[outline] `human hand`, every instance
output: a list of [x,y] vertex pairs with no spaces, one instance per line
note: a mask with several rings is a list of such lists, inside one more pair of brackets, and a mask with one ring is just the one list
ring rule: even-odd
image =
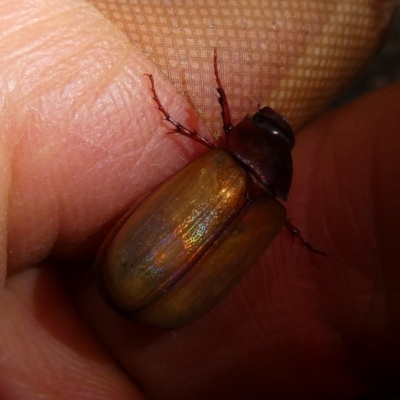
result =
[[[316,256],[292,241],[284,230],[228,299],[197,323],[176,331],[158,331],[120,318],[101,301],[94,287],[80,286],[82,276],[92,263],[81,261],[92,255],[107,227],[107,222],[122,213],[130,203],[200,153],[203,149],[187,140],[163,136],[166,128],[154,107],[143,72],[155,74],[160,94],[172,115],[207,134],[206,129],[185,100],[144,55],[93,9],[77,0],[66,5],[55,2],[10,2],[3,5],[0,17],[3,35],[0,42],[2,125],[2,268],[9,273],[1,296],[0,395],[6,399],[38,397],[130,399],[142,396],[139,387],[152,398],[339,398],[396,388],[399,358],[397,332],[399,324],[397,254],[399,213],[397,207],[399,187],[397,182],[399,139],[397,134],[399,85],[388,87],[339,110],[332,111],[299,132],[294,153],[295,174],[287,212],[315,246],[329,253],[329,258]],[[229,47],[219,49],[224,64],[221,73],[237,121],[253,109],[244,100],[263,101],[264,85],[276,85],[269,93],[276,107],[299,125],[316,109],[300,98],[279,99],[280,85],[288,70],[284,68],[274,77],[249,73],[251,66],[228,58]],[[200,100],[207,110],[217,110],[205,118],[211,127],[220,123],[218,104],[211,95]],[[197,67],[192,71],[188,63],[194,94],[204,89]],[[365,58],[368,52],[361,34],[351,51]],[[212,46],[202,58],[212,86]],[[329,83],[351,74],[331,66]],[[249,81],[229,83],[237,68],[242,68]],[[320,102],[332,95],[334,87],[330,85]],[[313,83],[296,92],[311,94]],[[322,16],[312,27],[325,27]],[[374,32],[368,27],[370,36],[377,38],[378,23]],[[275,52],[267,52],[273,64]],[[72,276],[66,284],[65,271]],[[236,88],[232,96],[228,87]]]

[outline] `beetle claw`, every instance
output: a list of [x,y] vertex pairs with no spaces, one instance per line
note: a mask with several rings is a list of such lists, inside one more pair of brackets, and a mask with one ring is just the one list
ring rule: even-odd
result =
[[290,219],[288,218],[287,217],[285,224],[286,229],[287,229],[292,236],[293,240],[296,239],[300,240],[303,245],[304,246],[310,251],[314,253],[319,254],[323,256],[327,256],[327,254],[313,247],[302,235],[299,229],[298,229],[293,225],[290,223]]

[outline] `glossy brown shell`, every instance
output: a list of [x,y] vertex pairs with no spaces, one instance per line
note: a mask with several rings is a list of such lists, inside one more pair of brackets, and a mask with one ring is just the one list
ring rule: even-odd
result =
[[102,291],[117,310],[129,317],[161,327],[172,328],[188,324],[208,311],[225,296],[249,268],[261,255],[285,223],[286,210],[272,195],[265,193],[252,200],[248,199],[248,191],[251,181],[246,170],[223,149],[213,149],[190,164],[159,187],[132,212],[120,230],[113,231],[100,250],[96,264],[97,280]]

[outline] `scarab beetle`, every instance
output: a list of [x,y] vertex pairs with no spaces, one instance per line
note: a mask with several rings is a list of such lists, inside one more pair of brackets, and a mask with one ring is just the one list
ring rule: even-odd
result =
[[[280,230],[286,223],[293,234],[299,235],[298,231],[287,222],[285,208],[276,198],[286,200],[292,181],[292,164],[291,151],[294,145],[294,134],[286,119],[269,107],[258,109],[254,116],[246,116],[238,125],[232,126],[227,98],[221,83],[217,66],[217,54],[215,50],[214,55],[214,69],[225,136],[219,143],[214,143],[183,126],[172,118],[163,107],[157,96],[153,76],[149,75],[153,97],[159,110],[174,127],[174,131],[199,142],[211,149],[165,182],[136,207],[130,211],[111,233],[99,251],[95,268],[96,278],[101,291],[118,311],[128,317],[160,327],[173,328],[188,324],[207,312],[222,299],[261,255]],[[312,247],[300,237],[304,244],[314,251]]]

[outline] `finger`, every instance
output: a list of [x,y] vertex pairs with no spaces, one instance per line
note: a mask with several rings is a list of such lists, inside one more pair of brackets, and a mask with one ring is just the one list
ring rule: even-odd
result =
[[[162,134],[166,130],[151,98],[148,78],[142,74],[152,72],[154,67],[118,30],[87,3],[76,1],[61,5],[50,2],[6,2],[0,13],[3,35],[0,44],[1,91],[2,163],[4,170],[2,177],[2,215],[8,217],[8,222],[3,218],[1,259],[5,261],[7,255],[9,268],[20,268],[42,260],[51,253],[64,257],[73,253],[76,258],[81,248],[83,254],[87,256],[92,237],[107,220],[121,212],[136,196],[140,196],[200,152],[192,143],[181,142]],[[183,112],[182,121],[195,115],[186,112],[187,105],[155,70],[160,95],[179,119]],[[201,132],[201,123],[194,121],[193,126]]]
[[[283,232],[268,249],[262,261],[252,269],[230,296],[205,317],[193,324],[178,330],[162,331],[142,326],[122,319],[105,306],[93,293],[85,292],[81,298],[83,311],[102,339],[130,373],[153,398],[162,398],[167,394],[173,398],[275,398],[340,398],[378,392],[396,384],[400,356],[397,352],[398,340],[390,329],[399,322],[387,312],[395,309],[395,289],[399,284],[397,270],[398,258],[392,234],[399,219],[397,208],[398,185],[396,179],[398,172],[397,155],[400,145],[396,129],[400,121],[396,105],[400,90],[400,85],[395,85],[328,114],[302,132],[295,155],[297,170],[289,210],[329,254],[326,258],[314,254],[291,242],[289,235]],[[383,286],[383,280],[396,277],[389,287]],[[387,294],[392,301],[383,309]]]
[[54,398],[65,399],[143,399],[141,392],[115,362],[106,351],[92,336],[83,322],[78,316],[68,296],[65,284],[55,273],[54,265],[42,265],[38,268],[29,269],[8,279],[6,286],[0,295],[0,316],[1,320],[0,339],[0,351],[2,355],[0,363],[0,391],[2,399]]
[[384,32],[397,0],[373,2],[366,0],[315,0],[311,2],[299,0],[291,0],[283,2],[271,0],[243,1],[228,5],[224,2],[214,1],[190,3],[186,1],[162,2],[136,1],[131,7],[121,0],[90,0],[94,5],[124,31],[134,44],[141,48],[169,78],[180,91],[188,96],[213,133],[220,134],[220,115],[215,103],[215,85],[210,57],[213,48],[218,48],[222,81],[228,93],[234,123],[240,121],[244,112],[254,111],[259,103],[263,106],[269,105],[289,118],[293,126],[297,126],[324,107],[332,98],[354,75],[375,50]]
[[[144,73],[152,72],[152,66],[139,50],[131,47],[121,34],[108,24],[89,6],[77,1],[58,9],[45,2],[39,5],[12,3],[2,9],[5,23],[5,36],[2,41],[2,68],[5,78],[2,86],[15,89],[3,91],[5,108],[3,112],[5,167],[4,192],[9,203],[8,218],[8,265],[20,267],[42,259],[51,253],[63,257],[82,253],[88,255],[88,249],[97,247],[96,233],[113,216],[123,213],[129,203],[141,196],[201,151],[191,143],[156,135],[164,130],[150,98]],[[202,132],[204,128],[194,113],[167,82],[157,85],[159,96],[175,118]],[[52,15],[48,18],[28,19],[29,11],[33,15]],[[20,31],[20,42],[12,33],[16,25]],[[24,39],[35,37],[34,47]],[[162,78],[154,71],[156,81],[162,83]],[[17,20],[6,18],[11,11]],[[4,238],[2,255],[6,258]],[[59,30],[52,29],[55,20]],[[8,175],[13,177],[12,187],[9,181]],[[24,79],[14,79],[17,74]],[[74,94],[71,102],[71,89]]]
[[[297,170],[289,209],[293,207],[302,222],[311,228],[310,235],[316,235],[331,248],[325,250],[338,260],[344,272],[344,281],[338,279],[336,286],[332,286],[328,274],[323,285],[341,293],[340,297],[335,291],[335,299],[342,298],[343,304],[335,310],[343,310],[344,304],[349,318],[342,321],[344,330],[353,325],[350,320],[359,316],[374,319],[374,311],[381,314],[378,297],[384,296],[386,321],[380,328],[399,327],[399,317],[396,287],[399,283],[397,249],[400,244],[400,237],[397,232],[400,216],[397,205],[397,201],[400,191],[397,179],[400,169],[397,159],[400,146],[400,139],[397,128],[400,121],[398,112],[399,84],[394,84],[379,91],[372,93],[340,110],[336,110],[309,126],[300,137],[297,161]],[[365,283],[365,293],[358,293],[356,297],[365,301],[364,312],[351,308],[351,291],[353,274],[360,274],[359,279]],[[323,129],[328,139],[313,142],[313,138]],[[326,293],[327,301],[332,298],[328,289]],[[388,348],[393,343],[388,340]],[[301,151],[307,147],[306,153]],[[329,311],[336,314],[333,309]]]

